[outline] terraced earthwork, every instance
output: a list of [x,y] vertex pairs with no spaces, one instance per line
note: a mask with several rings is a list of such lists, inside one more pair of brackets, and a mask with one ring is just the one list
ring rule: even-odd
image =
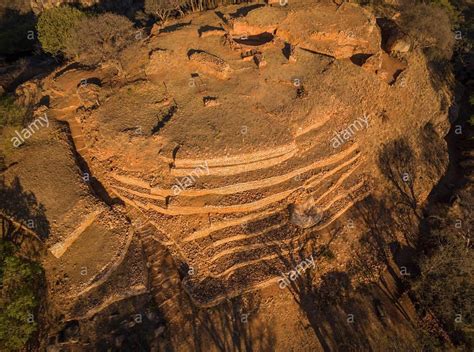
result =
[[[354,4],[313,4],[310,9],[304,1],[295,1],[289,6],[259,6],[241,16],[235,15],[236,6],[228,7],[221,18],[210,12],[194,16],[191,22],[172,30],[159,31],[134,46],[134,62],[124,64],[125,75],[119,86],[113,82],[117,77],[112,68],[106,66],[90,71],[72,69],[57,73],[44,81],[45,91],[51,101],[48,113],[53,117],[68,122],[76,149],[112,198],[124,204],[133,223],[138,221],[148,229],[143,241],[153,274],[152,285],[164,286],[157,264],[170,259],[182,274],[182,278],[173,275],[170,285],[182,285],[196,305],[211,306],[233,295],[276,283],[276,277],[287,270],[281,256],[288,256],[287,243],[311,236],[317,237],[343,221],[355,204],[377,190],[377,153],[381,145],[408,130],[416,130],[428,122],[423,116],[438,116],[442,99],[429,84],[426,63],[421,55],[413,53],[404,57],[393,57],[381,49],[382,34],[372,14]],[[360,62],[361,57],[372,58],[369,65]],[[161,304],[171,297],[156,298]],[[172,257],[163,254],[163,244]],[[366,116],[366,125],[357,121]],[[389,56],[391,65],[383,65]]]

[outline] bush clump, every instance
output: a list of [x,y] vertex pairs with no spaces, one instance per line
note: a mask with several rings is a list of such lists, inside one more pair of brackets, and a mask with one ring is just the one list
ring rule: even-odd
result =
[[186,6],[186,2],[182,0],[145,0],[144,7],[146,13],[157,18],[162,22],[165,22],[168,18],[173,12],[177,12],[183,15],[182,7]]
[[13,96],[5,95],[0,97],[0,128],[8,126],[21,126],[25,121],[27,109],[16,104]]
[[133,23],[124,16],[108,13],[96,16],[86,17],[77,22],[71,32],[71,34],[64,49],[66,56],[77,61],[87,65],[96,65],[104,61],[117,58],[118,54],[129,44],[133,36],[134,30]]
[[66,6],[62,6],[45,10],[39,17],[37,25],[38,38],[44,51],[51,54],[56,55],[63,53],[70,39],[73,34],[73,30],[78,22],[85,17],[85,14],[78,9]]
[[461,19],[461,13],[459,9],[454,5],[452,1],[448,0],[430,0],[431,3],[443,9],[448,16],[454,26],[458,25]]
[[39,299],[37,295],[39,285],[42,279],[42,269],[38,264],[23,258],[17,255],[17,249],[11,242],[0,239],[0,350],[5,351],[12,351],[23,350],[30,339],[37,330],[38,325],[35,319],[35,314],[39,303]]
[[425,51],[430,59],[437,60],[443,60],[450,59],[452,55],[455,40],[449,15],[440,6],[421,3],[422,4],[411,5],[404,10],[400,19],[401,28],[407,32],[415,41],[418,46]]

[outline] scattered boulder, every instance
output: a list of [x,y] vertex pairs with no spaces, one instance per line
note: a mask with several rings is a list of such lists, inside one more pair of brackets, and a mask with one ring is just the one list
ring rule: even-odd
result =
[[366,70],[375,73],[380,79],[389,84],[393,84],[400,73],[406,68],[405,64],[394,58],[382,51],[370,57],[366,61],[362,66]]
[[264,57],[263,54],[259,53],[258,53],[254,55],[254,60],[258,68],[262,68],[266,66],[267,64],[267,62]]
[[386,45],[386,48],[389,53],[405,53],[411,50],[411,44],[408,37],[399,33],[396,34],[388,38]]
[[294,46],[289,43],[285,43],[283,48],[282,51],[284,55],[288,60],[290,63],[294,63],[297,61],[296,54],[295,46]]
[[260,46],[265,46],[265,44],[272,44],[274,39],[274,35],[272,33],[268,32],[264,32],[257,35],[250,35],[252,36],[245,35],[238,37],[232,39],[242,46],[253,47]]
[[232,70],[228,63],[222,59],[216,56],[206,52],[197,50],[191,50],[189,54],[189,58],[192,63],[196,66],[196,68],[220,79],[228,79],[232,71]]
[[89,83],[84,85],[79,85],[79,86],[77,90],[77,94],[83,105],[86,109],[92,108],[99,105],[100,95],[100,86],[97,85],[93,83]]
[[292,50],[288,59],[289,62],[292,63],[296,63],[297,61],[296,52],[293,50]]
[[19,86],[15,91],[15,95],[17,96],[17,104],[24,106],[28,106],[36,104],[39,100],[41,94],[40,93],[39,84],[35,81],[28,81]]
[[316,205],[316,203],[313,197],[308,197],[310,198],[289,205],[290,221],[297,226],[303,228],[308,228],[314,226],[322,220],[322,212]]
[[251,61],[253,59],[254,55],[258,53],[258,51],[254,49],[250,49],[252,50],[248,50],[241,53],[241,57],[243,61]]
[[209,107],[221,105],[220,104],[218,101],[217,97],[216,97],[207,96],[203,98],[203,102],[205,107]]

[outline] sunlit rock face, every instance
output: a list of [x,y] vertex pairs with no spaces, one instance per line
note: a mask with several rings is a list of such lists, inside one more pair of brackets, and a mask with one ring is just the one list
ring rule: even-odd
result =
[[[50,98],[50,116],[69,122],[76,148],[112,197],[120,199],[131,212],[133,221],[146,221],[154,226],[154,238],[167,246],[183,271],[183,284],[195,303],[208,306],[234,294],[275,283],[275,278],[288,268],[285,258],[291,255],[291,243],[311,236],[318,237],[336,227],[343,228],[344,221],[355,216],[353,206],[371,194],[377,194],[382,183],[377,161],[381,145],[405,135],[417,154],[420,134],[428,124],[441,137],[446,131],[446,102],[450,97],[438,94],[431,85],[425,60],[417,52],[408,52],[404,56],[392,57],[380,48],[381,34],[373,16],[358,6],[347,4],[341,6],[292,2],[291,6],[255,7],[250,12],[227,7],[221,18],[210,12],[193,16],[192,21],[162,29],[145,40],[139,40],[122,55],[125,77],[117,78],[115,70],[107,65],[93,71],[70,70],[49,77],[44,82],[45,94]],[[439,172],[429,177],[415,193],[423,200]]]

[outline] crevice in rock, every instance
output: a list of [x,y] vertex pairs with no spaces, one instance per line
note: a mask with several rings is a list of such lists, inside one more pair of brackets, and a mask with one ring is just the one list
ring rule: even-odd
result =
[[170,107],[168,111],[152,129],[151,133],[152,135],[155,134],[161,130],[165,125],[174,115],[177,111],[178,109],[177,105],[174,105]]
[[65,127],[64,131],[72,150],[76,164],[81,171],[82,175],[89,175],[89,181],[87,183],[92,194],[99,200],[111,207],[118,204],[123,205],[123,201],[116,197],[112,198],[108,193],[105,188],[100,181],[96,178],[94,176],[90,169],[88,164],[82,156],[77,150],[72,135],[71,131],[67,122],[57,120],[59,124],[63,124]]
[[364,63],[374,54],[356,54],[350,57],[351,62],[358,66],[363,66]]
[[270,42],[273,40],[274,36],[272,33],[268,32],[264,32],[256,35],[247,36],[233,39],[236,43],[244,45],[253,46],[259,46]]
[[61,76],[67,72],[71,70],[83,70],[87,71],[90,67],[76,62],[74,62],[61,69],[57,72],[55,73],[54,78],[55,79],[59,78]]
[[189,60],[194,54],[206,53],[207,55],[207,52],[203,50],[195,49],[190,49],[189,51],[188,49],[187,55]]
[[88,84],[93,84],[97,86],[102,87],[102,83],[100,79],[101,78],[95,77],[91,77],[80,81],[77,85],[76,87],[78,88],[82,86],[84,86]]
[[286,42],[284,44],[283,50],[282,48],[282,53],[288,61],[290,58],[291,53],[292,55],[292,47],[290,43]]
[[388,84],[391,86],[396,83],[398,76],[405,70],[403,69],[398,69],[393,75],[393,81],[390,83]]
[[381,31],[381,47],[384,51],[389,52],[387,46],[387,45],[389,38],[396,34],[399,30],[397,25],[393,20],[386,18],[378,18],[377,17],[376,22],[379,27]]
[[323,53],[311,50],[311,49],[304,48],[300,47],[301,50],[308,52],[315,55],[318,55],[333,59],[334,60],[336,60],[337,59],[333,56]]

